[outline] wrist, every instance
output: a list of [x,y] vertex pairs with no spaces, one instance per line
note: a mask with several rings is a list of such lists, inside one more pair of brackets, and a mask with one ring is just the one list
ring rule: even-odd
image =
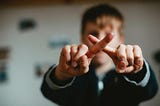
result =
[[51,71],[49,75],[49,77],[53,83],[57,85],[58,86],[62,86],[60,87],[65,86],[66,86],[66,85],[71,83],[73,80],[73,78],[72,78],[65,80],[58,79],[55,75],[55,72],[56,68],[53,68],[55,69]]
[[69,79],[72,78],[68,76],[70,75],[68,75],[62,71],[59,67],[58,65],[55,70],[55,72],[54,76],[57,80],[64,81]]
[[133,80],[137,82],[138,83],[143,80],[147,72],[146,66],[144,65],[143,64],[143,68],[139,71],[135,73],[129,74],[124,75],[131,80]]

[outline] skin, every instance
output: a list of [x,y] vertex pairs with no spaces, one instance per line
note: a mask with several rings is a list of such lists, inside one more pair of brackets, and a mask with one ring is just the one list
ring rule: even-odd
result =
[[[82,44],[76,45],[68,45],[63,48],[62,48],[60,56],[59,63],[55,71],[55,77],[59,80],[63,81],[73,77],[78,76],[85,74],[89,71],[89,66],[90,64],[94,64],[97,74],[100,75],[106,72],[111,68],[113,63],[115,65],[116,71],[117,73],[134,74],[138,72],[142,69],[144,63],[143,62],[143,57],[141,48],[137,45],[127,45],[123,44],[123,37],[120,32],[122,23],[117,19],[112,17],[107,16],[104,18],[98,18],[96,22],[87,22],[84,33],[81,37],[81,40]],[[103,20],[103,23],[105,18],[106,20],[104,25],[100,25],[100,20]],[[94,35],[90,33],[94,31],[98,32],[97,33],[97,35]]]

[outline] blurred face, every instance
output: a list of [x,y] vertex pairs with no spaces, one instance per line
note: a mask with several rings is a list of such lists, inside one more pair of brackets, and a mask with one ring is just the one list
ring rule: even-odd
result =
[[[101,40],[102,39],[106,36],[106,34],[102,34],[100,33],[104,33],[113,32],[114,34],[114,36],[112,40],[109,44],[109,46],[113,48],[117,48],[117,47],[121,42],[122,44],[123,39],[122,37],[124,36],[120,36],[120,32],[121,28],[120,28],[122,23],[118,20],[115,18],[107,16],[103,16],[105,17],[101,17],[96,20],[96,22],[87,22],[86,26],[85,27],[84,35],[82,35],[82,43],[86,44],[90,49],[93,45],[88,39],[88,35],[90,34],[95,36],[96,37]],[[98,53],[97,53],[95,57],[93,59],[92,63],[95,65],[101,65],[106,64],[110,62],[111,62],[111,58],[105,53],[102,51]]]

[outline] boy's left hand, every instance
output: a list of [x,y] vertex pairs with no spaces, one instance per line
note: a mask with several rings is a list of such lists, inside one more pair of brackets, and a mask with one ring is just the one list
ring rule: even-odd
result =
[[[107,45],[104,49],[100,48],[98,49],[102,50],[109,55],[112,59],[115,65],[116,69],[117,72],[120,73],[136,73],[140,71],[143,67],[144,62],[143,61],[143,57],[141,48],[137,45],[128,45],[120,44],[116,49],[112,48]],[[89,35],[89,39],[94,45],[98,43],[100,40],[95,37],[91,35]],[[109,35],[112,36],[114,35]],[[103,43],[102,40],[101,42]],[[99,47],[101,47],[100,45]],[[105,42],[104,43],[105,45]]]

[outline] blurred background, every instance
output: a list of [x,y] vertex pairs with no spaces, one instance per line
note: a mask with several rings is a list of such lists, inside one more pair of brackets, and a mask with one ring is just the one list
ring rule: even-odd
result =
[[[40,91],[40,88],[43,77],[43,73],[47,70],[49,66],[53,64],[57,64],[60,51],[63,46],[67,44],[79,43],[80,31],[80,23],[82,14],[86,8],[90,6],[98,3],[103,2],[111,4],[116,7],[122,12],[125,17],[125,27],[124,32],[126,39],[126,44],[139,44],[142,48],[144,56],[149,62],[154,70],[158,81],[160,80],[160,52],[159,54],[160,48],[160,2],[157,0],[90,0],[0,0],[0,106],[56,106],[55,104],[49,101],[43,97]],[[142,103],[141,106],[160,106],[160,93],[158,93],[152,100]]]

